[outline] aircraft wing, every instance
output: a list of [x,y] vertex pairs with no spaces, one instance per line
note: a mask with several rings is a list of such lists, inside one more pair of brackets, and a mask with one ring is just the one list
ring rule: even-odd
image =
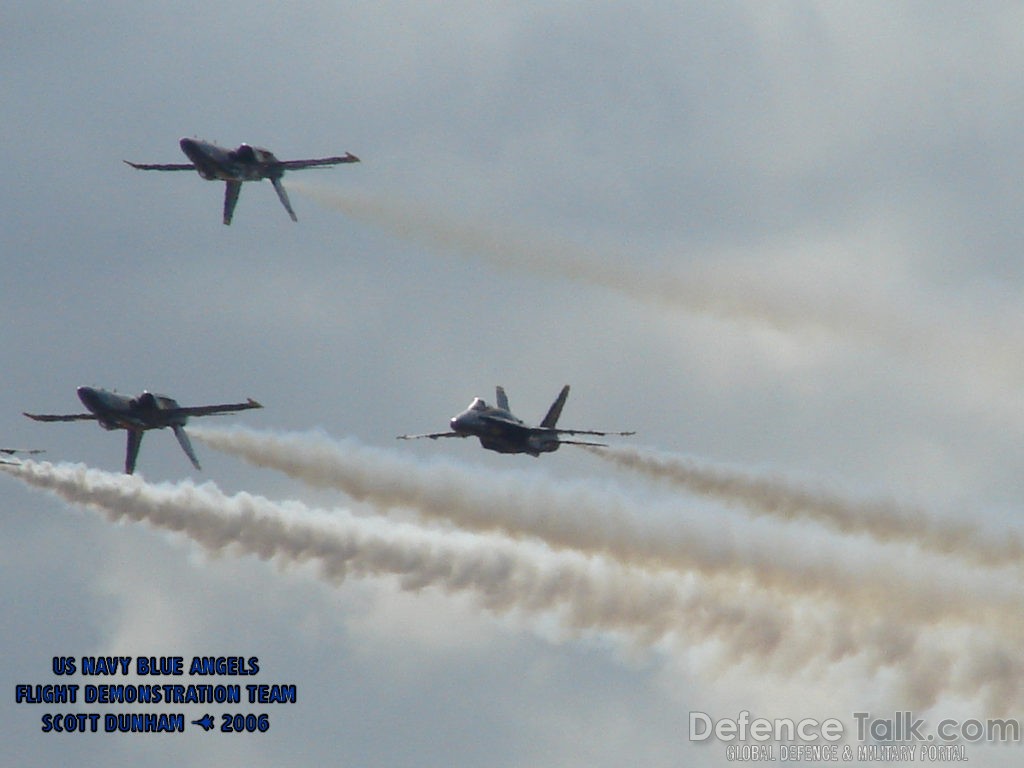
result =
[[346,155],[315,159],[283,161],[278,161],[277,166],[286,170],[294,170],[317,167],[331,166],[344,163],[351,163],[360,162],[359,158],[350,153],[346,153]]
[[6,455],[23,454],[27,454],[31,455],[46,452],[41,449],[24,449],[4,448],[0,448],[0,452]]
[[463,438],[469,436],[453,432],[446,432],[442,433],[436,433],[412,435],[400,435],[395,439],[407,440],[427,438],[434,440],[441,438],[445,438],[458,437]]
[[611,436],[627,436],[636,435],[635,431],[604,431],[586,430],[564,429],[543,429],[542,431],[555,434],[578,435]]
[[195,167],[192,163],[184,164],[145,164],[135,163],[125,160],[124,162],[134,168],[142,170],[173,171],[182,171],[186,170],[195,171]]
[[43,422],[65,422],[74,421],[97,420],[97,416],[91,413],[63,415],[45,414],[34,414],[23,412],[23,415],[31,419]]
[[180,416],[205,416],[239,411],[256,408],[262,408],[263,406],[250,397],[245,403],[226,404],[188,407],[181,407],[170,409],[162,410],[161,414],[171,417]]

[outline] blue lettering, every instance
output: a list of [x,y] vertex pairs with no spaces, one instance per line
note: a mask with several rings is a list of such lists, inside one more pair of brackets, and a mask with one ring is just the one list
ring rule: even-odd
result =
[[183,675],[183,657],[138,657],[136,661],[136,668],[139,675]]

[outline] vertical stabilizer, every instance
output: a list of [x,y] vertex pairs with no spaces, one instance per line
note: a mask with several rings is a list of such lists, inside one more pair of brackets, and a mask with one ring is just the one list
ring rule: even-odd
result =
[[297,217],[292,208],[286,191],[280,178],[273,178],[271,180],[281,202],[289,214],[292,220],[297,222]]
[[202,470],[189,438],[182,425],[178,424],[174,424],[172,428],[177,439],[181,447],[197,470]]
[[508,400],[507,396],[502,386],[496,386],[496,403],[498,408],[508,411],[510,411]]
[[569,385],[564,386],[559,395],[548,411],[544,419],[541,423],[541,427],[550,429],[554,429],[556,425],[568,396],[570,389]]
[[242,182],[230,180],[226,182],[223,212],[223,224],[230,225],[235,207],[239,197]]
[[127,429],[127,443],[125,465],[125,474],[133,474],[135,469],[136,461],[145,431],[139,430]]

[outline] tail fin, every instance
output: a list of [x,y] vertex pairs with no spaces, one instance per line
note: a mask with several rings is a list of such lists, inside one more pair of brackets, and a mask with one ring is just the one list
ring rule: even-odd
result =
[[137,458],[141,444],[145,431],[139,430],[127,429],[127,443],[125,465],[125,473],[130,475],[134,473]]
[[228,180],[226,184],[223,211],[223,224],[230,225],[235,207],[239,197],[242,182]]
[[281,202],[289,214],[292,220],[297,222],[297,217],[292,208],[286,191],[279,177],[277,178],[272,178],[271,180]]
[[176,423],[173,427],[174,433],[181,447],[197,470],[202,470],[189,438],[182,425]]
[[551,429],[555,428],[569,393],[570,389],[569,385],[565,385],[552,405],[541,423],[541,427]]
[[498,408],[508,411],[510,411],[508,400],[507,396],[502,386],[496,386],[496,403]]

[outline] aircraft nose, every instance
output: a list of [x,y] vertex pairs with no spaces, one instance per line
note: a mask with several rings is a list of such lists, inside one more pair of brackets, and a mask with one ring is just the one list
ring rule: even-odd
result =
[[91,409],[98,400],[97,392],[91,387],[81,386],[77,388],[76,393],[80,400],[86,407]]
[[452,431],[464,435],[474,433],[475,421],[471,414],[461,413],[452,418],[449,423]]
[[179,140],[179,145],[183,153],[195,162],[196,156],[200,154],[199,145],[196,140],[186,137]]

